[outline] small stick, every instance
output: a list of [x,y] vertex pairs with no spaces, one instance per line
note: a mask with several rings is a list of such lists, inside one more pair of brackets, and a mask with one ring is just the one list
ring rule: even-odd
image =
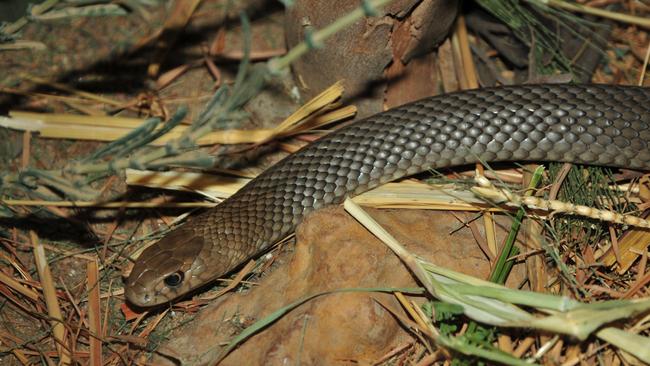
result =
[[87,286],[89,293],[88,313],[89,321],[89,328],[90,334],[89,338],[90,346],[90,366],[102,366],[101,316],[99,282],[98,280],[99,274],[97,262],[94,260],[87,263]]
[[30,231],[30,237],[32,245],[37,269],[43,290],[43,292],[49,315],[51,319],[52,331],[58,351],[61,365],[67,365],[71,363],[71,355],[65,346],[65,328],[63,322],[62,313],[58,301],[49,265],[48,264],[43,245],[40,242],[37,235],[34,231]]

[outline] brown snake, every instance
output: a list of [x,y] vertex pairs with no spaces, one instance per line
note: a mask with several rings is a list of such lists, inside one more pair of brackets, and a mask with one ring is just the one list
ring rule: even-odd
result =
[[292,232],[306,214],[323,206],[335,204],[389,181],[430,169],[468,164],[480,161],[556,161],[650,170],[650,88],[597,85],[555,85],[515,86],[472,90],[428,98],[375,115],[333,132],[289,156],[267,170],[218,206],[192,218],[143,252],[137,261],[127,281],[125,292],[130,303],[141,306],[151,306],[168,302],[226,274]]

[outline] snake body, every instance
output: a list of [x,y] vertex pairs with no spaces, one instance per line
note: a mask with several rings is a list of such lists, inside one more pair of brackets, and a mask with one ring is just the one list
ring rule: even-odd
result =
[[323,206],[335,204],[384,183],[429,169],[469,164],[479,161],[556,161],[650,170],[650,89],[638,87],[556,84],[552,85],[529,85],[471,90],[428,98],[375,115],[340,129],[310,144],[271,167],[221,204],[193,218],[144,251],[134,266],[126,285],[126,297],[135,305],[150,306],[170,301],[225,274],[292,232],[306,214]]

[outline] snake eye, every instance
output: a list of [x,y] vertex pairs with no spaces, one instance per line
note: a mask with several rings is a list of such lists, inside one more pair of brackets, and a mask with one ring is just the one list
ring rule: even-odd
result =
[[179,271],[177,271],[165,277],[164,280],[165,285],[166,285],[170,287],[176,287],[176,286],[180,285],[183,280],[183,272]]

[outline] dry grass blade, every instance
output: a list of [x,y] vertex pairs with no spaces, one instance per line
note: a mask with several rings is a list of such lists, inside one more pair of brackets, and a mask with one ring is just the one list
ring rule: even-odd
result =
[[[314,115],[332,106],[342,95],[344,91],[343,85],[341,81],[338,81],[306,103],[293,113],[281,123],[273,129],[273,136],[281,136],[289,134],[299,128],[301,123],[307,121],[309,117]],[[356,112],[356,108],[352,107],[354,112]]]
[[[142,124],[145,120],[133,118],[84,116],[69,114],[54,114],[11,111],[10,118],[6,117],[0,118],[0,126],[23,131],[38,131],[41,137],[46,138],[103,141],[114,141],[126,135]],[[228,144],[258,143],[267,139],[273,135],[273,129],[259,129],[245,130],[231,129],[222,131],[216,131],[201,137],[195,142],[199,145]],[[150,144],[156,146],[161,146],[172,140],[180,137],[186,131],[187,127],[182,125],[174,128],[169,132]]]
[[191,64],[184,64],[166,72],[159,76],[156,82],[156,87],[158,90],[163,89],[190,69]]
[[458,17],[456,25],[456,31],[452,37],[458,37],[458,47],[460,63],[462,66],[462,72],[466,80],[466,85],[461,85],[461,89],[475,89],[479,87],[478,78],[471,51],[464,17],[462,15]]
[[495,224],[493,212],[489,211],[485,211],[483,215],[485,234],[487,245],[489,252],[492,257],[496,257],[498,250],[496,235],[496,224]]
[[87,263],[87,286],[89,294],[88,307],[89,328],[90,334],[89,340],[90,344],[90,364],[93,366],[102,366],[102,343],[101,338],[102,334],[101,327],[101,310],[99,280],[99,270],[96,260],[92,260]]
[[17,200],[7,199],[5,200],[0,200],[1,203],[8,206],[33,206],[56,207],[81,208],[87,207],[111,209],[134,208],[201,208],[214,207],[216,203],[206,202],[108,202],[86,201],[59,201],[37,200]]
[[638,83],[638,86],[642,86],[645,79],[646,71],[648,67],[650,59],[650,41],[646,49],[646,52],[641,70],[641,74],[640,72]]
[[[429,318],[425,316],[421,316],[422,314],[417,311],[418,307],[413,305],[401,292],[397,292],[394,294],[403,307],[411,317],[418,325],[420,329],[424,330],[429,329],[430,331],[432,327]],[[430,333],[435,335],[435,329]]]
[[119,117],[111,116],[95,116],[91,117],[87,116],[73,114],[51,113],[43,113],[20,111],[10,111],[9,115],[15,119],[33,122],[35,127],[49,124],[59,128],[70,125],[79,126],[102,127],[119,128],[130,129],[137,128],[144,120],[140,118]]
[[39,296],[37,292],[23,285],[18,281],[0,271],[0,282],[19,293],[27,297],[33,301],[37,301]]
[[[0,329],[0,342],[5,346],[13,344],[20,344],[24,342],[17,337],[10,333]],[[31,365],[27,356],[30,350],[20,349],[14,346],[11,352],[18,360],[22,365]]]
[[[316,115],[309,117],[307,117],[303,120],[287,127],[287,129],[283,131],[276,131],[276,137],[281,137],[290,136],[316,129],[333,123],[342,120],[350,118],[355,115],[357,110],[355,106],[347,106],[326,112],[323,111],[322,114],[317,114],[321,111],[315,111]],[[327,109],[333,106],[323,107],[325,111]]]
[[214,198],[227,198],[236,192],[249,182],[250,178],[245,178],[217,175],[186,172],[180,172],[170,171],[166,172],[144,171],[129,169],[126,172],[126,183],[130,185],[143,186],[154,188],[159,188],[199,192]]
[[88,100],[113,106],[118,107],[122,106],[122,103],[109,98],[103,97],[93,93],[78,90],[71,87],[67,85],[49,80],[44,79],[39,77],[27,74],[23,74],[21,78],[31,81],[35,83],[44,85],[67,92],[71,94],[76,95],[83,98]]
[[[68,114],[55,114],[15,111],[11,111],[10,117],[0,117],[0,126],[17,130],[39,132],[41,137],[47,138],[103,141],[113,141],[123,137],[142,124],[145,120],[134,118],[95,116],[87,116]],[[288,118],[284,122],[274,129],[233,129],[211,132],[197,139],[196,143],[201,146],[219,144],[261,144],[279,137],[284,137],[321,127],[353,116],[357,110],[352,105],[323,113],[332,106],[332,101],[340,97],[340,92],[334,88],[318,96],[306,104]],[[188,127],[183,125],[175,127],[169,132],[150,143],[154,146],[161,146],[181,136],[185,133]]]
[[29,165],[31,146],[31,133],[32,132],[26,131],[24,132],[23,133],[23,146],[21,158],[21,167],[24,168],[28,167]]
[[[139,335],[142,338],[146,339],[154,330],[160,323],[164,318],[170,310],[171,309],[166,309],[156,316],[153,320],[149,321],[145,327]],[[145,312],[143,315],[146,314]]]
[[614,12],[601,9],[572,2],[568,2],[563,0],[536,0],[533,2],[538,2],[543,4],[547,4],[551,6],[556,7],[575,12],[578,12],[627,23],[637,25],[646,28],[650,28],[650,19],[642,17],[634,16],[622,13]]
[[60,364],[66,365],[71,363],[71,356],[68,349],[63,345],[66,345],[65,330],[62,313],[59,305],[53,280],[46,256],[44,248],[35,232],[30,230],[30,237],[33,248],[36,266],[38,271],[41,284],[49,316],[51,318],[52,332],[56,343],[60,361]]
[[388,183],[353,198],[352,200],[356,203],[365,206],[379,208],[394,208],[417,209],[440,210],[479,211],[504,212],[503,209],[493,207],[466,190],[457,188],[452,185],[445,185],[435,186],[419,182],[411,181],[403,181],[398,183]]
[[618,265],[617,272],[621,274],[625,273],[629,269],[639,256],[634,250],[645,250],[648,246],[648,241],[650,238],[650,232],[647,230],[639,230],[633,229],[624,233],[622,237],[618,238],[612,235],[612,245],[610,248],[601,259],[605,265],[609,266]]

